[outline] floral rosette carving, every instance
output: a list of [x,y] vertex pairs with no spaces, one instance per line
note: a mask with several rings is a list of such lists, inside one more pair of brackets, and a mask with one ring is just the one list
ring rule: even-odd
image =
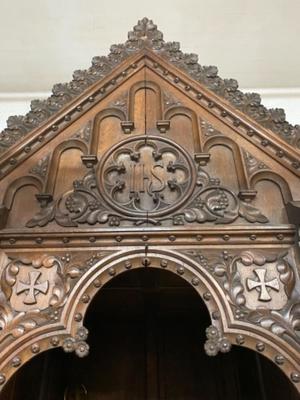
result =
[[68,336],[67,336],[63,342],[62,346],[65,353],[71,353],[75,352],[76,356],[80,358],[86,357],[89,353],[90,349],[90,347],[86,342],[89,332],[83,325],[81,328],[79,328],[75,336],[76,337]]
[[205,352],[208,356],[216,356],[219,352],[224,353],[225,353],[229,352],[231,348],[231,344],[229,340],[223,336],[221,332],[215,326],[211,325],[206,330],[206,335],[207,339],[204,346]]
[[87,336],[88,338],[88,330],[84,327],[80,327],[82,328],[79,328],[75,336],[75,337],[70,336],[66,337],[62,345],[63,349],[66,353],[70,353],[75,352],[76,355],[80,358],[86,357],[89,353],[89,346],[86,342]]

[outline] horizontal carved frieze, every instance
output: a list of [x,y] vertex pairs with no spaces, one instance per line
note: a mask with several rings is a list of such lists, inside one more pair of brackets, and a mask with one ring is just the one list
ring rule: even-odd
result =
[[39,249],[52,247],[57,249],[66,248],[75,249],[79,247],[86,248],[93,246],[113,246],[117,245],[122,247],[131,246],[144,246],[146,243],[150,245],[166,245],[170,244],[187,245],[195,245],[203,247],[211,245],[222,245],[226,244],[235,245],[246,245],[252,248],[261,245],[268,245],[285,248],[289,247],[297,242],[295,226],[287,225],[278,227],[274,227],[266,225],[262,226],[250,226],[230,225],[230,231],[224,227],[218,225],[212,226],[200,225],[196,228],[187,226],[186,229],[179,229],[176,227],[143,228],[141,231],[140,227],[132,228],[130,232],[125,232],[121,230],[116,231],[114,226],[108,227],[100,232],[94,229],[94,226],[84,229],[80,229],[76,232],[71,228],[64,231],[56,233],[54,237],[51,232],[43,232],[43,229],[27,230],[4,232],[0,233],[0,244],[3,249]]

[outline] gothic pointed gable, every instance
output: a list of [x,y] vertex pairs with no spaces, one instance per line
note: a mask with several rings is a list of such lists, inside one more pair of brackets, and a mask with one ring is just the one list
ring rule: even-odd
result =
[[37,352],[59,345],[82,356],[89,352],[86,343],[87,331],[81,326],[89,302],[105,282],[127,269],[143,267],[167,268],[192,284],[207,303],[214,327],[208,330],[207,354],[230,349],[230,343],[242,345],[263,353],[279,365],[297,387],[300,381],[299,290],[297,227],[299,223],[300,166],[299,161],[300,131],[286,122],[282,110],[267,110],[261,103],[258,95],[240,93],[236,81],[219,79],[216,67],[202,67],[194,54],[182,54],[178,44],[165,42],[162,34],[150,20],[143,18],[134,28],[125,44],[112,46],[110,56],[94,58],[88,70],[75,72],[71,83],[55,85],[49,100],[32,102],[31,111],[24,117],[11,117],[2,135],[0,164],[1,178],[0,206],[1,280],[0,303],[0,385],[4,384],[14,371]]
[[[54,85],[51,96],[45,100],[32,100],[30,110],[25,116],[12,116],[8,118],[7,127],[0,133],[0,153],[4,153],[31,133],[55,119],[65,107],[71,104],[96,83],[102,81],[115,68],[135,54],[147,49],[168,61],[213,93],[223,101],[232,105],[234,109],[251,118],[260,126],[266,128],[271,136],[275,134],[294,147],[300,148],[300,130],[299,125],[293,126],[286,121],[284,109],[268,109],[262,105],[260,95],[256,93],[244,93],[238,90],[238,82],[234,79],[223,79],[218,76],[218,69],[214,66],[201,66],[198,62],[198,56],[194,54],[185,54],[181,51],[179,42],[165,42],[162,34],[151,20],[144,18],[128,34],[128,39],[124,44],[112,45],[109,56],[94,57],[90,68],[86,70],[76,70],[73,74],[73,80],[68,83]],[[243,125],[237,116],[227,116],[236,125]],[[297,155],[292,163],[294,168],[299,169]],[[210,104],[210,98],[202,98],[202,103],[206,101]],[[53,129],[60,129],[55,123]],[[199,93],[193,93],[199,98]],[[217,104],[213,106],[218,108]]]
[[252,118],[264,127],[269,129],[291,144],[299,148],[300,130],[299,125],[293,126],[286,121],[284,109],[268,109],[262,105],[260,96],[256,93],[244,93],[238,90],[238,82],[234,79],[223,79],[218,76],[218,69],[214,66],[201,66],[198,62],[198,56],[194,54],[185,54],[181,51],[179,42],[165,42],[162,34],[151,20],[144,18],[128,34],[128,39],[124,44],[112,45],[110,55],[93,58],[91,67],[87,70],[76,70],[73,75],[73,80],[68,83],[54,85],[52,95],[45,101],[33,100],[31,104],[31,111],[25,116],[13,116],[8,119],[7,127],[1,134],[0,150],[3,152],[30,132],[43,124],[63,107],[75,99],[88,88],[96,82],[101,80],[124,60],[144,49],[149,49],[161,56],[186,73],[195,80],[217,95],[231,103],[234,107]]

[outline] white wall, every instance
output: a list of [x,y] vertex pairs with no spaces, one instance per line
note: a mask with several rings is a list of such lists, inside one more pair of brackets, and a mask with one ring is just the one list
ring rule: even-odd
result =
[[0,56],[1,60],[0,77],[0,92],[17,92],[48,91],[54,82],[70,81],[72,71],[79,68],[87,68],[93,55],[106,55],[111,43],[122,43],[126,40],[128,31],[144,16],[150,17],[163,33],[166,41],[179,41],[184,52],[198,53],[200,65],[218,65],[221,77],[234,77],[242,87],[264,87],[268,88],[281,87],[300,87],[300,53],[299,48],[300,26],[299,20],[300,10],[300,0],[294,0],[154,0],[148,1],[130,0],[117,0],[113,2],[100,0],[0,0],[1,19],[0,28]]
[[[300,124],[300,89],[256,89],[246,89],[243,91],[254,91],[261,94],[263,100],[263,104],[269,108],[281,108],[285,109],[288,121],[293,124]],[[30,110],[30,100],[39,98],[42,99],[48,97],[49,93],[41,93],[37,92],[35,93],[0,93],[0,131],[6,127],[6,121],[9,116],[14,115],[24,115]]]
[[33,93],[0,93],[0,132],[6,127],[6,122],[8,117],[14,115],[25,115],[30,109],[30,104],[31,100],[36,99],[44,99],[48,97],[51,93],[38,92]]

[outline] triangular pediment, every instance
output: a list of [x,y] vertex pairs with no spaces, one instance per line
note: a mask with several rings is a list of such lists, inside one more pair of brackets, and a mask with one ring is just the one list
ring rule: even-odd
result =
[[[233,79],[223,79],[218,76],[218,69],[214,66],[201,66],[198,62],[198,56],[194,54],[184,54],[180,49],[179,42],[165,42],[162,34],[151,20],[143,18],[128,35],[128,39],[124,44],[112,45],[109,56],[94,57],[90,68],[86,70],[78,70],[74,72],[72,82],[54,85],[51,96],[46,100],[41,101],[37,100],[32,101],[29,113],[24,116],[13,116],[8,119],[7,127],[1,134],[0,151],[5,161],[7,157],[13,158],[10,164],[23,158],[20,154],[12,155],[19,152],[16,143],[27,145],[32,132],[51,129],[60,129],[65,127],[62,117],[75,119],[79,116],[64,113],[65,109],[70,111],[69,106],[73,105],[90,93],[97,83],[102,82],[102,96],[109,88],[105,79],[113,72],[140,53],[151,53],[164,59],[168,63],[182,71],[194,82],[200,83],[207,91],[202,99],[202,105],[214,103],[215,113],[225,112],[220,105],[232,105],[234,114],[229,113],[225,118],[236,126],[244,127],[247,131],[248,126],[243,126],[243,117],[250,118],[258,130],[262,129],[268,138],[279,137],[294,148],[299,149],[300,130],[299,125],[293,126],[286,121],[284,110],[280,109],[268,109],[261,104],[260,96],[255,93],[244,93],[239,90],[237,81]],[[291,162],[294,169],[299,169],[297,153],[294,153]],[[6,168],[2,162],[0,168],[5,174]],[[27,153],[31,151],[33,146],[27,146]],[[214,93],[213,99],[220,100],[215,102],[209,98]],[[277,147],[282,146],[282,141],[278,141]],[[179,87],[185,82],[177,82]],[[273,148],[275,152],[280,150]],[[8,153],[6,158],[4,153]]]
[[[164,42],[162,34],[150,20],[144,18],[134,28],[125,44],[112,46],[108,57],[94,57],[91,68],[75,72],[71,83],[54,85],[52,96],[44,101],[33,101],[30,112],[24,117],[10,117],[8,127],[2,134],[0,167],[2,175],[2,228],[36,228],[49,225],[55,230],[55,224],[64,228],[102,225],[110,226],[123,220],[131,226],[164,226],[203,223],[218,226],[226,223],[279,225],[288,222],[285,210],[276,215],[275,211],[294,199],[299,186],[298,180],[299,172],[298,130],[279,118],[272,119],[280,111],[266,110],[254,94],[244,94],[238,90],[235,81],[218,78],[216,67],[203,67],[198,64],[196,55],[182,53],[178,43]],[[94,178],[98,193],[89,192],[88,203],[94,195],[100,205],[106,190],[99,181],[107,178],[96,176],[98,170],[102,171],[103,157],[112,165],[115,159],[107,154],[111,151],[120,152],[121,148],[128,145],[127,152],[134,151],[146,135],[158,148],[174,147],[173,155],[168,161],[182,163],[181,169],[191,181],[180,187],[171,187],[168,200],[157,190],[151,193],[153,203],[139,207],[137,202],[122,218],[123,206],[110,209],[111,191],[105,200],[109,207],[99,207],[81,215],[86,206],[76,187],[77,183]],[[10,221],[11,210],[19,206],[23,186],[29,192],[30,216],[23,213],[24,220],[15,215],[15,222]],[[166,185],[171,178],[177,180],[178,171],[174,170],[174,176],[168,174],[163,177],[151,170],[151,178],[145,174],[141,184]],[[265,186],[260,182],[267,182],[265,191],[274,186],[276,201],[270,211],[264,202],[264,195],[257,196],[257,187]],[[133,193],[126,199],[121,196],[122,189],[113,188],[120,203],[132,202],[132,196],[139,196],[132,187],[131,176],[120,173],[119,178],[125,178],[125,188]],[[72,210],[61,206],[70,190],[77,199],[75,216]],[[204,210],[194,206],[201,191],[209,193]],[[153,159],[158,172],[159,159]],[[181,193],[179,204],[175,194]],[[140,220],[134,216],[135,212],[142,216]],[[170,208],[172,213],[161,211]],[[215,186],[210,182],[219,182]],[[169,207],[174,201],[175,207]],[[197,188],[198,179],[201,187]]]

